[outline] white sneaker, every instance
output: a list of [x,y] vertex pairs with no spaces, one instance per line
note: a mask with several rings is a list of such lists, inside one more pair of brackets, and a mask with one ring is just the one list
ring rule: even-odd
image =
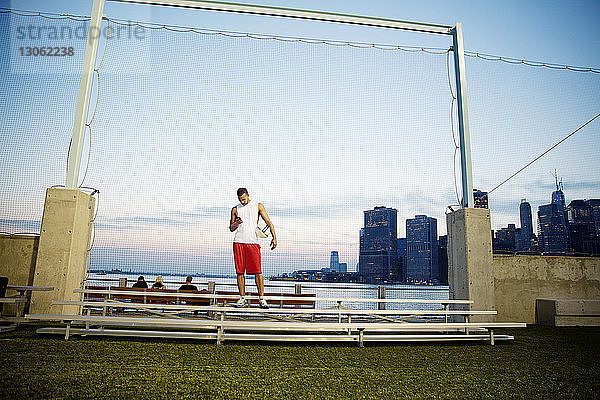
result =
[[243,308],[248,307],[248,303],[244,297],[241,297],[234,305],[234,307],[241,308]]
[[269,307],[269,306],[266,300],[262,298],[259,299],[259,304],[260,308],[264,309],[268,309]]

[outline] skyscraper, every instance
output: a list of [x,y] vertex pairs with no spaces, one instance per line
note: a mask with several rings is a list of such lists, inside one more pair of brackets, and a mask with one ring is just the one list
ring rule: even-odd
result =
[[525,200],[527,199],[522,199],[519,207],[520,215],[520,233],[516,239],[516,251],[529,251],[532,247],[532,242],[534,238],[532,216],[532,212],[530,203]]
[[585,202],[591,207],[592,211],[592,218],[594,222],[595,230],[596,235],[600,236],[600,199],[590,199]]
[[439,236],[438,241],[438,260],[440,275],[439,279],[441,284],[448,284],[448,266],[447,243],[448,236],[443,234],[443,236]]
[[564,254],[568,252],[569,244],[567,227],[564,223],[564,217],[556,204],[547,204],[539,207],[538,212],[538,230],[539,248],[542,253],[559,254]]
[[406,219],[407,248],[406,265],[406,279],[410,281],[428,281],[439,280],[440,276],[439,271],[438,254],[437,223],[437,219],[424,215],[416,215],[414,219]]
[[399,280],[406,281],[406,265],[407,243],[407,238],[398,238],[398,254],[399,276]]
[[562,189],[562,182],[556,181],[556,190],[552,194],[552,203],[547,205],[540,206],[538,210],[538,230],[539,248],[542,253],[559,254],[566,254],[569,250],[569,235],[568,226],[566,221],[565,204],[565,198]]
[[372,210],[364,211],[364,228],[361,228],[359,262],[359,273],[368,281],[381,281],[398,280],[399,276],[397,252],[397,210],[392,208],[382,207],[376,207]]
[[505,254],[514,253],[516,248],[516,244],[517,230],[515,224],[508,224],[508,226],[496,231],[495,235],[492,239],[493,249],[494,253]]
[[575,254],[588,255],[595,255],[600,253],[600,239],[596,233],[596,225],[594,219],[592,202],[583,200],[574,200],[569,203],[566,209],[567,218],[569,229],[570,248]]
[[330,262],[330,269],[335,272],[340,272],[339,267],[339,255],[338,251],[331,251]]
[[488,203],[488,192],[484,192],[477,189],[473,189],[474,204],[474,208],[489,208]]

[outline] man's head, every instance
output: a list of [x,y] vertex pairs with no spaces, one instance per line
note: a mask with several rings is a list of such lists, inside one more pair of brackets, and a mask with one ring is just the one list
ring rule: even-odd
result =
[[144,281],[144,276],[139,276],[138,279],[138,281]]
[[248,204],[250,200],[247,189],[245,188],[239,188],[237,191],[238,201],[239,199],[240,203],[244,205]]
[[192,282],[192,276],[187,276],[186,279],[186,283],[189,284]]

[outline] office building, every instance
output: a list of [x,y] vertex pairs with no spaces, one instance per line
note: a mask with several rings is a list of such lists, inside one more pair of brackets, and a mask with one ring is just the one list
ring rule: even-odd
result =
[[437,219],[424,215],[416,215],[414,219],[406,219],[407,248],[406,265],[406,281],[427,282],[438,281],[440,277],[439,270],[438,256]]
[[339,272],[339,255],[338,251],[331,251],[330,260],[330,267],[331,271],[338,272]]
[[600,254],[600,238],[596,233],[596,225],[594,219],[592,202],[583,200],[572,200],[566,208],[566,212],[569,229],[570,249],[575,255],[593,255]]
[[516,251],[529,251],[533,249],[535,241],[535,237],[533,229],[532,212],[530,203],[525,200],[527,199],[522,199],[519,207],[520,219],[520,230],[516,236],[515,241]]
[[489,208],[488,201],[488,193],[486,192],[481,191],[477,189],[473,189],[474,204],[474,208]]
[[592,210],[592,219],[594,220],[595,230],[596,235],[600,236],[600,199],[591,199],[586,201],[591,208]]
[[542,253],[549,254],[566,254],[569,249],[568,229],[564,222],[564,215],[560,212],[559,207],[555,204],[542,205],[538,209],[538,231],[539,249]]
[[520,235],[521,230],[519,229],[517,234],[517,229],[515,224],[508,224],[508,226],[499,230],[495,231],[495,237],[492,238],[493,252],[501,254],[511,254],[515,252],[516,246],[516,239],[517,235]]
[[444,236],[439,236],[438,241],[438,255],[439,273],[440,277],[439,280],[441,284],[448,285],[448,266],[447,243],[448,239],[447,235],[442,235]]
[[538,208],[538,243],[539,249],[542,254],[564,254],[568,253],[570,248],[569,241],[569,231],[566,218],[565,199],[562,183],[556,179],[556,189],[552,194],[552,204],[543,205]]
[[400,279],[398,280],[405,281],[406,279],[406,265],[407,243],[407,238],[398,238],[398,262],[400,274]]
[[397,248],[397,210],[392,208],[382,207],[376,207],[372,210],[364,211],[364,228],[361,229],[360,238],[359,267],[359,273],[364,277],[366,282],[399,281],[399,274]]

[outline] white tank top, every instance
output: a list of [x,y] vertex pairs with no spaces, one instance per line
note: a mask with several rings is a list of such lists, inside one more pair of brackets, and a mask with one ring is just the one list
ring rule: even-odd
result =
[[237,210],[237,214],[243,221],[235,231],[234,242],[241,243],[246,243],[259,244],[256,232],[258,217],[258,202],[252,200],[246,205],[242,205],[241,203],[236,206]]

